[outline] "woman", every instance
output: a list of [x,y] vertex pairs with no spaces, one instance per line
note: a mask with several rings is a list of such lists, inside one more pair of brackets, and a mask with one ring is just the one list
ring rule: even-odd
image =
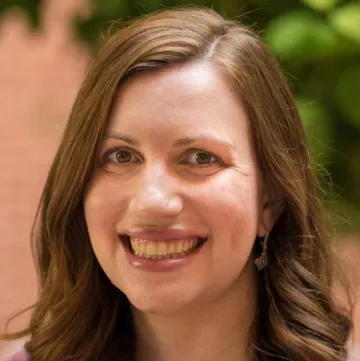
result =
[[252,31],[209,10],[193,8],[160,12],[135,21],[111,37],[93,63],[76,100],[61,144],[49,174],[43,194],[35,235],[40,292],[28,329],[16,336],[31,335],[25,349],[32,360],[134,360],[138,361],[193,360],[245,360],[338,361],[347,359],[345,345],[350,329],[350,319],[334,304],[331,294],[333,279],[331,257],[317,182],[312,171],[303,127],[290,92],[277,63],[258,37]]

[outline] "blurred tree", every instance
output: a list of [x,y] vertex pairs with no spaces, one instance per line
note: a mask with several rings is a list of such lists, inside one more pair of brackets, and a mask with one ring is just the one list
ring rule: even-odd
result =
[[38,27],[40,23],[40,14],[43,4],[42,0],[0,0],[0,16],[5,13],[8,9],[12,9],[17,8],[23,10],[27,17],[32,28]]
[[[336,190],[342,198],[336,200],[341,204],[346,205],[345,211],[353,221],[351,228],[360,230],[360,66],[360,0],[216,0],[192,0],[191,4],[209,6],[223,14],[238,19],[259,31],[284,68],[296,96],[299,110],[309,135],[313,155],[319,169],[325,170],[331,177]],[[92,10],[86,18],[78,16],[74,18],[74,29],[79,39],[96,52],[102,35],[114,21],[124,20],[160,9],[190,4],[187,0],[88,0]],[[27,13],[33,25],[39,25],[39,13],[43,3],[39,0],[0,0],[0,15],[11,7],[20,7]]]

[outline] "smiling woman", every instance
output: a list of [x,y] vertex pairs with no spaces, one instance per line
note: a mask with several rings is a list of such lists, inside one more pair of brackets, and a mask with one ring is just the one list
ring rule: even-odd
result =
[[342,361],[346,359],[346,344],[351,324],[345,311],[340,311],[332,298],[332,258],[316,181],[311,168],[303,127],[290,92],[276,62],[256,34],[236,22],[225,20],[210,9],[190,9],[164,11],[136,20],[112,36],[94,61],[76,101],[43,193],[35,235],[40,285],[40,294],[28,329],[14,336],[29,334],[26,350],[32,361],[96,360],[176,361],[185,358],[189,360],[241,360]]
[[[267,195],[261,191],[258,171],[249,133],[247,117],[239,98],[230,85],[210,63],[199,60],[161,70],[135,75],[119,88],[118,95],[115,99],[107,130],[111,134],[117,134],[116,140],[109,137],[102,143],[102,161],[87,189],[84,201],[85,216],[93,249],[102,268],[115,286],[124,292],[133,306],[135,321],[138,315],[135,309],[158,314],[176,313],[181,318],[219,297],[226,291],[237,294],[236,302],[256,304],[255,291],[244,295],[244,290],[252,288],[255,283],[255,271],[252,263],[248,262],[256,235],[265,236],[265,227],[270,229],[274,222],[270,209],[263,209],[262,205]],[[246,321],[242,311],[238,319],[250,327],[254,314]],[[106,209],[106,219],[98,216]],[[155,272],[166,271],[166,275]]]

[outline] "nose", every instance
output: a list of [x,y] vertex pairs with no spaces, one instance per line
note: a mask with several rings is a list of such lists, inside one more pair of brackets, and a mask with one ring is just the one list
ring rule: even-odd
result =
[[143,221],[148,220],[157,220],[168,218],[173,218],[180,214],[183,208],[183,199],[177,191],[177,183],[173,176],[168,171],[165,166],[157,164],[157,165],[148,166],[141,174],[138,174],[135,191],[130,201],[129,208],[133,215]]

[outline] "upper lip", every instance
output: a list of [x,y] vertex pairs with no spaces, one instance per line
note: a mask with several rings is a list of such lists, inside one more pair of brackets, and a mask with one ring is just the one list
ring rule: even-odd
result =
[[165,241],[186,239],[197,238],[208,238],[205,234],[194,230],[182,228],[168,228],[164,229],[158,228],[159,229],[151,228],[153,229],[136,228],[125,230],[124,231],[119,234],[124,235],[134,238],[142,239],[152,241],[161,241],[159,240]]

